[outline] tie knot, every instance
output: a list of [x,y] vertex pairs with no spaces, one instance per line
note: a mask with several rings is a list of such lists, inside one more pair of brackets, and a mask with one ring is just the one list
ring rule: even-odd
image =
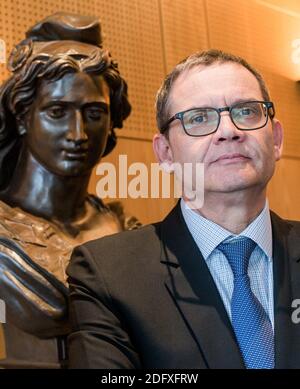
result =
[[250,257],[256,245],[254,241],[249,238],[244,237],[244,238],[238,240],[234,242],[222,243],[217,247],[220,251],[221,250],[228,260],[229,263],[233,272],[234,277],[243,275],[247,274],[249,262]]

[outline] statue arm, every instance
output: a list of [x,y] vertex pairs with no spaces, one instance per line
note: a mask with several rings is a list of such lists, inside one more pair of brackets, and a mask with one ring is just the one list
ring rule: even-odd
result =
[[22,249],[17,243],[12,240],[5,237],[0,237],[0,285],[1,283],[0,298],[6,302],[7,322],[10,322],[22,330],[42,338],[48,338],[65,334],[69,332],[68,324],[67,297],[68,292],[66,287],[52,275],[35,263]]

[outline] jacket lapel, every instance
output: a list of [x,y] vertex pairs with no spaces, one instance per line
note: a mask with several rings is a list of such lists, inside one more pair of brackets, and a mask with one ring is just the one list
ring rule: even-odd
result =
[[295,308],[292,307],[292,300],[300,298],[300,227],[281,219],[275,214],[271,212],[273,237],[273,262],[274,284],[274,305],[275,327],[275,364],[276,368],[300,368],[300,323],[293,323],[292,318],[292,313]]
[[163,244],[163,248],[161,261],[166,267],[168,274],[166,281],[166,285],[190,332],[197,344],[203,359],[208,368],[244,368],[243,362],[229,318],[210,272],[202,255],[186,226],[178,203],[174,209],[161,224],[161,237]]

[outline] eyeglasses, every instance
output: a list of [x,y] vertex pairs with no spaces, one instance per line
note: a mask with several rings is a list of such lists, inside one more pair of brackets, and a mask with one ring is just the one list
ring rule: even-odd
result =
[[195,108],[180,112],[171,117],[162,128],[162,132],[165,132],[174,120],[179,119],[186,134],[190,136],[198,137],[208,135],[216,132],[219,126],[221,118],[220,112],[228,111],[232,122],[238,130],[248,131],[255,130],[264,127],[267,123],[269,115],[272,120],[275,116],[275,112],[273,103],[268,101],[247,101],[235,104],[230,107],[216,108],[209,107]]

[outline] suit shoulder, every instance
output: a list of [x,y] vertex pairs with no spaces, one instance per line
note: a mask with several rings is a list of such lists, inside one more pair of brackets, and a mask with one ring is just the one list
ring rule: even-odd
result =
[[300,233],[300,221],[290,220],[286,220],[286,222],[288,225],[288,234],[290,239],[296,239],[299,243]]
[[87,248],[90,252],[95,253],[99,253],[100,252],[105,253],[109,252],[113,255],[115,253],[119,254],[120,253],[126,254],[132,252],[145,252],[152,248],[152,252],[155,245],[160,245],[160,223],[153,224],[147,225],[135,230],[125,231],[93,240],[84,244],[83,247]]
[[299,231],[300,229],[300,221],[292,220],[286,220],[292,227],[293,228]]
[[300,236],[300,221],[294,220],[284,219],[279,216],[273,212],[271,212],[272,224],[273,228],[277,233],[279,235],[286,236],[289,240],[293,240],[294,239],[299,240]]
[[139,278],[144,279],[141,275],[141,268],[149,277],[149,274],[156,273],[159,269],[158,265],[161,257],[160,223],[140,227],[140,229],[122,232],[97,239],[89,242],[77,247],[75,256],[72,263],[79,261],[75,258],[83,255],[85,259],[94,269],[98,274],[101,273],[102,280],[106,279],[105,283],[110,285],[111,290],[114,284],[117,289],[119,284],[126,285],[132,283],[132,279]]

